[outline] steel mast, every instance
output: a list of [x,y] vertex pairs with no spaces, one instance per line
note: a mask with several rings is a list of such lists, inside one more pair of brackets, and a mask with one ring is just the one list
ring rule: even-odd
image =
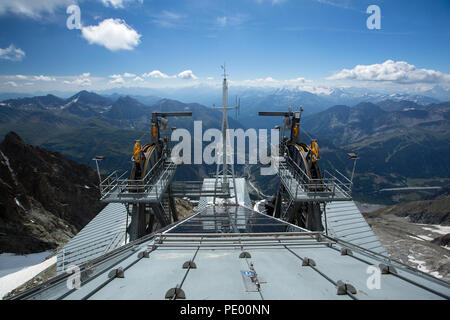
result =
[[[222,99],[222,107],[216,108],[214,105],[213,108],[222,110],[222,190],[226,188],[227,189],[229,188],[228,175],[228,164],[231,168],[230,172],[232,175],[234,191],[234,195],[236,203],[238,203],[237,199],[235,177],[234,172],[233,157],[230,164],[227,163],[227,144],[231,142],[228,136],[228,110],[239,110],[240,106],[240,101],[233,107],[228,107],[228,84],[225,64],[221,67],[224,71],[223,76]],[[219,178],[220,170],[220,163],[218,163],[217,166],[215,188],[217,188],[217,182]],[[216,202],[216,195],[214,198],[214,205]],[[234,157],[234,154],[231,156]],[[232,150],[231,145],[230,148]]]

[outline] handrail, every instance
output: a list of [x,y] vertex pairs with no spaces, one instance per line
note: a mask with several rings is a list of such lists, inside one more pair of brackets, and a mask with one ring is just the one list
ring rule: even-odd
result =
[[[327,170],[325,170],[322,178],[310,178],[305,172],[287,153],[284,157],[285,165],[280,165],[286,170],[280,170],[280,166],[278,166],[278,174],[288,188],[293,197],[297,198],[299,190],[301,188],[303,192],[307,192],[310,197],[316,198],[323,197],[323,195],[329,195],[333,200],[336,196],[336,192],[341,193],[346,198],[350,198],[351,189],[352,185],[349,179],[344,175],[338,171],[339,175],[345,178],[349,182],[345,183]],[[294,181],[296,181],[295,190],[291,188]]]
[[333,169],[337,172],[345,179],[346,179],[351,185],[352,181],[339,171],[337,169]]
[[161,186],[158,185],[160,180],[168,179],[170,175],[168,171],[172,171],[176,166],[174,163],[170,162],[165,167],[166,159],[161,157],[146,174],[144,178],[140,179],[124,179],[123,177],[126,172],[119,177],[117,177],[117,170],[108,176],[101,184],[101,188],[102,199],[104,199],[111,194],[113,190],[118,189],[118,197],[129,195],[137,195],[146,194],[151,190],[155,191],[157,199],[161,193],[162,194]]

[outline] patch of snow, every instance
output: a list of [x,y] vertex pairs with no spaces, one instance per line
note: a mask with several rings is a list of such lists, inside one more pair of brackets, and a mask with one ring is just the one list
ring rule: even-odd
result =
[[64,109],[70,106],[71,104],[76,103],[78,102],[79,96],[75,97],[77,98],[71,100],[71,101],[66,104],[61,106],[60,109]]
[[[450,233],[450,226],[433,225],[429,225],[430,227],[422,227],[423,230],[429,231],[440,234],[445,235]],[[433,228],[430,228],[431,226]]]
[[17,255],[10,253],[6,253],[0,254],[0,299],[4,297],[6,294],[25,283],[55,263],[57,257],[55,256],[46,260],[44,259],[53,251],[48,251],[39,253],[26,255]]
[[434,238],[424,235],[408,235],[408,237],[415,239],[417,239],[423,241],[430,241],[434,240]]
[[8,168],[16,185],[18,185],[18,184],[15,173],[11,167],[10,164],[8,157],[4,154],[3,153],[1,150],[0,153],[2,156],[4,160],[4,162]]
[[26,210],[17,198],[14,198],[17,206],[18,206],[24,210],[25,212]]
[[427,236],[423,235],[419,235],[417,236],[427,241],[431,241],[435,239],[434,238]]
[[431,272],[425,265],[426,263],[427,262],[423,261],[417,259],[413,256],[412,255],[408,255],[408,260],[412,263],[417,264],[417,269],[423,272],[428,273],[433,276],[437,278],[443,278],[443,276],[441,275],[436,271]]

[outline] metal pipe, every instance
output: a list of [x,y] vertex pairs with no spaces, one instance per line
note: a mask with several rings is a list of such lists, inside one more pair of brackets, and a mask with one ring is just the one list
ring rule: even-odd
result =
[[[159,233],[154,235],[156,237],[241,237],[244,235],[241,233]],[[245,237],[268,236],[290,236],[313,235],[323,235],[323,232],[315,231],[317,232],[285,232],[263,233],[245,233]]]
[[[289,238],[280,238],[276,237],[266,238],[250,238],[246,239],[244,234],[242,234],[244,238],[239,238],[217,239],[204,239],[200,240],[194,239],[188,239],[184,238],[178,239],[170,238],[172,239],[162,239],[163,243],[169,242],[190,241],[214,242],[221,242],[240,241],[238,242],[245,241],[260,241],[281,240],[308,240],[308,238],[302,237],[304,238],[299,237]],[[313,236],[306,236],[311,238],[312,240],[316,240]],[[313,243],[317,243],[317,241],[316,242]]]
[[205,243],[191,244],[184,243],[180,244],[170,244],[160,243],[150,244],[147,246],[151,247],[155,246],[156,247],[182,248],[186,248],[209,247],[257,247],[278,246],[298,246],[321,245],[329,245],[333,242],[315,242],[310,241],[306,242],[295,242],[289,243],[291,242],[283,243],[278,242],[256,243],[245,243],[247,244],[242,243],[228,244],[230,243],[222,244],[213,243],[209,244]]

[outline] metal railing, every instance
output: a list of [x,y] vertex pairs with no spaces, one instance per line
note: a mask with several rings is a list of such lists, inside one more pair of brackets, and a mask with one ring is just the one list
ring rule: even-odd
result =
[[193,197],[211,197],[215,195],[220,196],[230,196],[230,192],[229,188],[223,188],[221,183],[215,187],[213,182],[209,185],[204,183],[204,181],[182,181],[184,182],[178,181],[180,182],[172,182],[171,187],[171,191],[172,195],[180,197],[180,196]]
[[176,168],[176,164],[168,161],[164,158],[161,158],[146,174],[143,179],[129,179],[124,177],[127,172],[125,172],[119,176],[116,170],[100,183],[101,200],[108,200],[108,198],[116,198],[117,201],[123,198],[129,199],[127,198],[137,199],[145,197],[146,198],[156,200],[160,198],[166,190],[172,176]]
[[288,191],[294,199],[311,200],[329,201],[342,200],[351,200],[351,191],[352,185],[351,181],[340,172],[336,170],[340,177],[340,179],[326,170],[323,173],[323,177],[314,179],[310,178],[298,164],[294,162],[286,153],[283,158],[273,159],[274,163],[278,166],[278,174],[283,183]]

